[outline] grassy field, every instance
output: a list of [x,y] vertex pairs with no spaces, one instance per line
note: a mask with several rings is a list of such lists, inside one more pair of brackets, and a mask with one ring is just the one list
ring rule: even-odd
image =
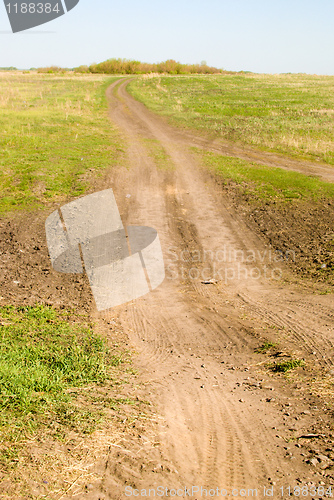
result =
[[209,134],[239,143],[243,143],[262,149],[307,159],[334,164],[334,77],[326,76],[285,74],[285,75],[236,74],[232,75],[184,76],[142,77],[132,81],[128,87],[133,96],[152,110],[169,118],[174,125],[201,130]]
[[105,90],[108,85],[117,79],[98,75],[79,76],[69,75],[38,75],[33,73],[23,74],[0,72],[0,172],[0,212],[4,213],[16,209],[30,209],[42,206],[48,202],[80,195],[88,188],[90,175],[97,175],[117,163],[122,153],[122,145],[119,135],[108,120]]

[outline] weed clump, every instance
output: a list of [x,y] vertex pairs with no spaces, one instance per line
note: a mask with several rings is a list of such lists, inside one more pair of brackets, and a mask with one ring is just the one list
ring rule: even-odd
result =
[[269,367],[274,372],[285,373],[295,368],[305,366],[305,362],[303,360],[297,359],[293,359],[293,360],[282,361],[282,362],[273,364]]

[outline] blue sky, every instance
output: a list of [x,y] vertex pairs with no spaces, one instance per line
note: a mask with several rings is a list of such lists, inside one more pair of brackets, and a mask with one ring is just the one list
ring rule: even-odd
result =
[[210,65],[230,70],[244,70],[267,73],[298,72],[334,75],[334,0],[114,0],[80,0],[79,4],[71,11],[58,19],[29,31],[12,34],[4,5],[0,3],[0,66],[13,66],[25,68],[54,65],[70,67],[102,61],[111,57],[135,59],[147,62],[157,62],[171,58],[186,63],[196,63],[204,60]]

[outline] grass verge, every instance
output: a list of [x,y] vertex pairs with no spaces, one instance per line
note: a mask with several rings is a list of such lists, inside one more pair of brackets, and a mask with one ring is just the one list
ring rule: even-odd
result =
[[309,200],[330,199],[334,199],[334,184],[325,182],[313,177],[307,176],[298,172],[290,171],[275,167],[268,167],[233,157],[223,156],[208,152],[203,152],[197,148],[192,148],[193,151],[199,155],[202,165],[206,167],[222,178],[225,183],[232,181],[237,184],[244,194],[251,194],[251,197],[254,201],[260,199],[264,201],[274,200],[281,201],[287,201],[291,199]]

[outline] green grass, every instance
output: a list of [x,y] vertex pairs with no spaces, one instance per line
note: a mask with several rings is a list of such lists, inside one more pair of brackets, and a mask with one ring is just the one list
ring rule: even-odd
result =
[[163,147],[158,140],[152,139],[142,138],[141,141],[145,147],[149,156],[152,158],[155,164],[159,169],[164,170],[169,170],[174,169],[174,165],[171,158],[167,153]]
[[174,125],[201,130],[211,135],[271,151],[313,160],[319,160],[334,165],[334,76],[300,75],[276,75],[236,74],[234,75],[180,76],[169,76],[152,78],[142,77],[132,81],[128,87],[133,96],[154,111],[168,117]]
[[305,366],[305,362],[303,360],[297,359],[291,359],[293,360],[284,361],[270,365],[270,369],[274,372],[286,373],[287,372],[295,368]]
[[0,385],[1,389],[0,400],[0,406],[2,410],[10,409],[20,414],[43,411],[45,404],[52,404],[67,398],[65,393],[67,388],[93,382],[100,383],[105,381],[107,374],[106,356],[107,352],[106,345],[102,338],[94,334],[91,327],[81,323],[71,323],[50,307],[39,305],[35,307],[20,307],[8,306],[0,307],[1,324],[0,329]]
[[89,177],[93,172],[97,175],[119,162],[122,155],[122,143],[118,133],[108,119],[105,92],[107,86],[116,79],[97,75],[93,76],[18,74],[0,73],[0,213],[21,209],[33,209],[44,205],[49,202],[83,194],[89,188]]
[[233,157],[228,157],[208,152],[204,152],[196,148],[192,148],[194,152],[198,155],[203,166],[207,167],[224,180],[226,184],[230,181],[235,182],[243,192],[251,195],[250,200],[256,201],[256,199],[267,200],[274,199],[283,201],[287,201],[293,199],[308,200],[329,199],[334,197],[334,184],[325,182],[313,177],[310,177],[300,173],[283,169],[264,166]]
[[257,353],[266,353],[272,348],[277,346],[277,344],[275,343],[270,342],[266,341],[259,347],[254,351]]
[[120,358],[109,353],[105,340],[93,332],[92,326],[82,320],[76,321],[66,312],[60,313],[50,307],[39,305],[32,307],[16,307],[8,305],[0,308],[0,433],[2,445],[0,449],[0,460],[6,461],[6,455],[9,447],[13,445],[12,454],[15,450],[15,446],[28,435],[43,428],[58,436],[66,429],[71,428],[81,432],[91,432],[102,416],[88,405],[77,405],[71,394],[74,388],[84,388],[104,384],[110,377],[110,367],[120,364]]

